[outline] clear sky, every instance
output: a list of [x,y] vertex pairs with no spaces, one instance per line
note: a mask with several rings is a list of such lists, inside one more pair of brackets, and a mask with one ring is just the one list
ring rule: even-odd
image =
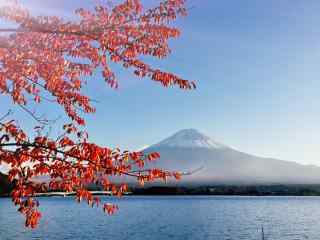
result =
[[[109,89],[99,77],[90,80],[86,91],[99,101],[96,114],[88,117],[88,129],[92,139],[100,144],[132,149],[155,143],[181,129],[188,128],[196,128],[216,140],[242,151],[257,155],[320,165],[320,16],[320,1],[276,0],[261,1],[245,0],[240,1],[232,0],[217,1],[207,0],[190,0],[188,4],[191,8],[188,17],[181,19],[177,22],[183,32],[182,37],[172,42],[173,53],[168,59],[152,62],[163,69],[177,73],[185,78],[197,80],[197,91],[187,92],[176,89],[164,89],[155,83],[150,81],[137,79],[128,73],[119,72],[120,89],[116,91]],[[86,0],[23,0],[36,13],[53,14],[70,17],[74,8],[89,6],[98,1]],[[62,114],[61,110],[45,106],[43,110],[49,110],[52,115]],[[17,111],[15,113],[21,121],[32,121]],[[1,109],[5,110],[9,103],[1,98]]]

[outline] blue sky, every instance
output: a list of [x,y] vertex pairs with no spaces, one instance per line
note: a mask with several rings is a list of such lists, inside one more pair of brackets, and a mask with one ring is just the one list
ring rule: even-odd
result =
[[[88,117],[88,130],[92,139],[100,144],[132,149],[155,143],[183,128],[196,128],[216,140],[242,151],[257,155],[320,165],[320,21],[320,0],[299,1],[285,0],[254,1],[250,0],[234,1],[191,0],[187,3],[191,8],[188,17],[177,20],[177,25],[181,27],[183,33],[181,38],[170,43],[174,53],[167,59],[151,62],[162,69],[174,72],[188,79],[196,80],[198,87],[197,91],[187,92],[176,89],[164,89],[152,81],[138,79],[125,72],[119,71],[120,89],[116,91],[109,89],[98,76],[90,80],[86,91],[99,101],[96,114]],[[73,8],[90,6],[99,0],[78,1],[64,0],[23,0],[35,13],[56,14],[70,18]],[[61,109],[42,105],[43,110],[49,110],[49,115],[58,116],[62,114]],[[16,109],[15,114],[22,122],[33,122]],[[1,97],[2,109],[9,107],[9,102]]]

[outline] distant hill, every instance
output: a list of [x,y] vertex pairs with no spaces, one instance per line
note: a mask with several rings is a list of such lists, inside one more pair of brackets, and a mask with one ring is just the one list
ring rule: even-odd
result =
[[9,183],[7,175],[3,174],[0,171],[0,196],[7,195],[10,193],[13,187],[13,185]]
[[214,141],[205,135],[194,129],[182,130],[160,142],[151,146],[144,150],[145,153],[156,151],[160,153],[161,157],[153,166],[172,170],[187,171],[201,169],[189,176],[185,176],[177,185],[184,185],[188,184],[203,185],[226,184],[315,184],[320,183],[320,167],[299,164],[295,162],[279,160],[277,159],[259,157],[238,151],[224,144]]

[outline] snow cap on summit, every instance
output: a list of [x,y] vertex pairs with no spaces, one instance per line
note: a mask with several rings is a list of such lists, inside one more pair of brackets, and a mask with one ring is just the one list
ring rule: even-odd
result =
[[173,135],[154,145],[156,147],[173,147],[194,148],[202,148],[217,149],[221,149],[226,148],[228,147],[211,139],[207,136],[195,129],[184,129],[179,131]]

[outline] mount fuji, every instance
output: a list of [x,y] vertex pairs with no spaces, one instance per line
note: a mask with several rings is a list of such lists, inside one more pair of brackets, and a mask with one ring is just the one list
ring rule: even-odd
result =
[[161,154],[160,159],[149,165],[152,167],[158,167],[176,171],[182,171],[187,173],[194,171],[192,174],[187,174],[176,184],[181,185],[191,184],[200,185],[229,184],[307,184],[320,183],[320,167],[309,165],[304,165],[289,161],[285,161],[276,159],[259,157],[238,151],[226,145],[213,140],[195,129],[186,129],[180,131],[169,137],[143,150],[146,153],[157,151]]

